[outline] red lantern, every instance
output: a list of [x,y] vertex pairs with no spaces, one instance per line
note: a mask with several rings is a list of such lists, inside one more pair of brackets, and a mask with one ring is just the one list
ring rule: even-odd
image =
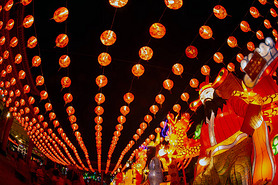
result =
[[101,116],[97,116],[97,118],[96,116],[94,120],[96,124],[101,124],[103,122],[103,118]]
[[96,79],[96,83],[99,87],[100,88],[101,88],[107,85],[108,81],[107,77],[104,75],[99,75]]
[[126,120],[125,116],[122,116],[122,115],[118,117],[117,120],[120,124],[122,124],[126,122]]
[[54,128],[58,127],[60,125],[58,120],[54,120],[53,122]]
[[274,4],[276,7],[277,9],[278,7],[278,1],[276,0],[274,0]]
[[223,53],[217,52],[216,52],[213,57],[213,60],[217,63],[222,63],[224,58],[222,54]]
[[197,88],[199,84],[199,81],[195,78],[194,78],[190,80],[190,86],[193,88]]
[[68,36],[65,34],[59,34],[56,38],[55,42],[57,47],[62,48],[63,48],[68,45],[69,40]]
[[262,31],[260,30],[259,29],[256,33],[256,37],[260,40],[263,40],[264,39],[264,35]]
[[149,124],[152,120],[152,116],[150,115],[145,115],[144,120],[145,121]]
[[99,106],[97,106],[97,108],[96,106],[94,110],[95,112],[98,116],[99,116],[103,114],[104,112],[104,111],[103,107]]
[[138,77],[142,76],[145,70],[143,66],[144,65],[139,64],[135,64],[132,68],[132,72],[134,76]]
[[5,41],[5,36],[1,36],[3,37],[0,37],[0,45],[4,45]]
[[123,128],[122,124],[117,124],[119,125],[115,125],[117,126],[115,127],[117,131],[122,131],[123,129]]
[[140,137],[143,132],[143,130],[139,128],[139,130],[138,128],[136,132]]
[[[9,55],[9,51],[7,50],[5,50],[3,54],[3,58],[6,59],[8,59]],[[7,70],[7,72],[8,72],[8,71]]]
[[59,134],[62,134],[63,132],[63,130],[60,126],[57,130]]
[[155,139],[155,135],[153,134],[152,133],[149,137],[150,141],[151,140]]
[[130,108],[127,106],[123,106],[120,108],[120,112],[125,116],[130,112]]
[[235,65],[233,63],[229,63],[227,67],[228,71],[232,72],[235,71]]
[[159,94],[155,97],[155,101],[159,104],[162,105],[163,104],[165,100],[165,96],[163,94]]
[[34,56],[32,59],[32,65],[33,67],[37,67],[41,65],[41,58],[38,56]]
[[12,71],[12,66],[10,65],[9,64],[6,68],[7,73],[11,73]]
[[273,17],[276,18],[277,16],[277,12],[274,10],[276,9],[270,8],[270,12]]
[[16,97],[19,97],[21,94],[20,90],[17,89],[15,92]]
[[32,48],[36,47],[37,43],[37,38],[35,36],[31,36],[28,40],[27,43],[27,47],[32,49]]
[[54,112],[50,112],[49,115],[50,121],[54,120],[55,118],[56,120],[56,114]]
[[59,8],[54,12],[53,19],[58,23],[64,22],[68,17],[69,12],[67,8],[65,7],[61,7]]
[[153,51],[150,47],[146,46],[142,47],[141,47],[139,51],[139,56],[142,60],[146,60],[147,61],[151,59],[153,55]]
[[2,22],[4,21],[0,21],[0,29],[2,29],[4,23]]
[[45,106],[45,108],[47,112],[52,110],[52,104],[50,103],[46,103]]
[[3,62],[3,59],[0,55],[0,66]]
[[[15,59],[14,63],[16,64],[20,64],[22,61],[22,55],[21,54],[17,54],[15,57]],[[3,60],[3,59],[2,58],[2,60]]]
[[201,73],[205,76],[208,76],[210,73],[210,67],[207,65],[203,65],[201,69]]
[[228,36],[227,43],[231,48],[233,48],[239,46],[237,44],[237,40],[234,36],[230,36],[229,38]]
[[182,100],[188,102],[189,98],[189,94],[187,92],[183,92],[185,93],[182,93],[181,98]]
[[239,53],[238,53],[236,57],[236,60],[240,63],[244,58],[243,54]]
[[2,78],[6,77],[7,72],[4,70],[2,70],[1,73],[1,77],[4,77]]
[[251,31],[251,29],[249,23],[246,21],[241,21],[240,26],[240,27],[243,32],[247,32]]
[[108,53],[105,52],[101,53],[98,57],[98,61],[101,66],[106,66],[110,64],[112,60],[111,56],[108,54]]
[[125,94],[123,98],[126,103],[129,104],[134,100],[134,95],[131,93],[129,92]]
[[252,52],[253,51],[255,50],[255,46],[253,42],[248,42],[247,45],[247,49]]
[[215,16],[219,19],[224,19],[227,15],[226,9],[222,6],[221,5],[217,5],[213,8],[213,12]]
[[44,116],[42,115],[38,115],[38,119],[41,123],[44,119]]
[[250,14],[255,18],[257,18],[261,15],[260,14],[257,8],[255,7],[250,7]]
[[184,69],[182,65],[178,63],[177,63],[173,65],[172,68],[172,72],[176,75],[181,75],[182,74]]
[[163,86],[165,89],[170,91],[173,87],[174,83],[172,80],[168,79],[167,79],[163,82]]
[[12,7],[14,3],[13,0],[10,0],[5,4],[4,9],[5,11],[9,11]]
[[198,54],[198,51],[196,47],[194,46],[188,46],[185,51],[187,57],[190,58],[196,58]]
[[128,1],[129,0],[109,0],[110,5],[116,8],[120,8],[126,5]]
[[110,46],[114,44],[116,40],[116,36],[115,32],[114,32],[111,30],[107,30],[105,31],[101,34],[100,39],[103,45],[108,46]]
[[[35,107],[33,108],[34,114],[38,114],[40,111],[38,107]],[[21,102],[20,101],[20,103],[21,103]]]
[[265,19],[264,22],[264,26],[268,29],[272,28],[270,21],[267,19]]
[[98,93],[97,95],[96,93],[95,100],[98,105],[99,105],[105,102],[105,97],[102,93]]
[[119,137],[121,135],[120,131],[115,131],[114,134],[115,136]]
[[73,98],[73,96],[69,93],[64,94],[64,97],[63,97],[66,104],[72,102]]
[[176,10],[182,7],[183,3],[183,0],[164,0],[166,6],[170,9]]
[[74,114],[75,112],[75,111],[74,107],[70,106],[69,105],[66,109],[66,111],[68,115],[69,116]]
[[161,131],[161,129],[159,127],[155,129],[156,134],[157,133],[160,133]]
[[34,96],[33,98],[31,95],[28,99],[29,104],[34,104],[35,102]]
[[212,38],[213,32],[211,28],[208,26],[204,25],[200,27],[199,32],[200,36],[204,39],[208,39]]
[[179,104],[175,104],[173,107],[173,109],[176,113],[180,114],[179,113],[181,109],[181,106]]
[[62,55],[59,59],[59,63],[60,67],[65,68],[69,66],[70,64],[70,57],[67,55]]
[[10,46],[12,47],[16,47],[18,43],[18,41],[17,37],[13,37],[10,41]]
[[156,114],[159,110],[158,106],[156,105],[152,105],[149,110],[150,110],[151,113],[155,115],[156,115]]
[[144,130],[146,129],[148,125],[144,122],[143,121],[140,125],[140,127],[143,131]]
[[133,137],[133,138],[136,142],[139,138],[139,135],[138,134],[134,134]]
[[166,33],[166,28],[160,23],[156,23],[152,24],[149,30],[150,35],[154,38],[159,39],[163,38]]
[[78,129],[78,125],[76,123],[71,125],[73,131],[79,130]]
[[68,77],[63,77],[61,80],[61,82],[62,88],[66,88],[70,87],[71,83],[71,79]]
[[30,86],[28,85],[24,85],[24,89],[23,87],[24,93],[26,93],[26,94],[30,92]]
[[23,27],[25,28],[29,28],[33,25],[34,19],[35,18],[31,15],[28,15],[24,18],[23,23]]
[[41,101],[42,100],[44,100],[48,98],[48,94],[47,91],[44,90],[40,92]]
[[25,71],[21,70],[19,72],[18,78],[19,76],[19,79],[25,79],[26,75]]
[[44,83],[44,77],[40,75],[38,77],[37,75],[36,82],[37,87],[38,86],[42,86]]
[[13,19],[9,19],[9,20],[6,24],[6,25],[5,29],[10,30],[14,27],[14,20]]
[[69,115],[69,120],[71,124],[75,123],[77,120],[76,116],[72,115],[70,117]]

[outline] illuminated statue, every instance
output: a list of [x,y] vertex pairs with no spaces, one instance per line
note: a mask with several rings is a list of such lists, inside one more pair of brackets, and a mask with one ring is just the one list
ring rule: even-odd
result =
[[[148,149],[147,153],[148,159],[147,161],[149,171],[148,178],[150,185],[159,185],[162,181],[163,183],[163,174],[162,169],[161,162],[157,156],[157,150],[155,146],[149,146]],[[149,161],[151,162],[148,163],[148,161]]]

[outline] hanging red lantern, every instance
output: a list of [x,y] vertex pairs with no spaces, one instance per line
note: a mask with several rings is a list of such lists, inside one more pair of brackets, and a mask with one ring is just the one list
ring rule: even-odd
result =
[[158,126],[155,130],[156,133],[160,133],[161,131],[161,130]]
[[132,68],[132,72],[134,76],[138,77],[142,76],[145,70],[143,66],[144,65],[139,64],[135,64]]
[[46,103],[45,106],[45,108],[47,112],[52,110],[52,104],[50,103]]
[[183,73],[184,69],[182,65],[178,63],[177,63],[173,65],[172,68],[172,72],[176,75],[181,75]]
[[35,102],[34,96],[33,98],[31,95],[28,99],[29,104],[34,104]]
[[40,75],[38,77],[37,75],[36,82],[37,87],[38,86],[42,86],[44,83],[44,77]]
[[37,38],[35,36],[31,36],[28,40],[27,43],[27,47],[32,49],[32,48],[36,47],[37,43]]
[[0,55],[0,66],[3,62],[3,59]]
[[1,36],[3,37],[0,37],[0,45],[4,45],[6,38],[5,40],[5,36]]
[[274,4],[276,7],[277,9],[278,7],[278,0],[274,0]]
[[2,22],[4,21],[0,21],[0,29],[2,29],[4,23]]
[[121,116],[118,117],[117,120],[120,124],[124,124],[126,121],[126,117],[121,115]]
[[106,66],[110,64],[112,60],[111,56],[108,54],[108,53],[105,52],[101,53],[98,57],[98,61],[101,66]]
[[264,39],[264,35],[262,31],[260,30],[259,29],[256,33],[256,37],[260,40],[263,40]]
[[152,120],[152,116],[150,115],[145,115],[144,120],[145,121],[149,124]]
[[96,93],[95,100],[98,105],[99,105],[105,102],[105,98],[104,94],[100,93],[98,93],[97,95]]
[[199,32],[200,36],[204,39],[208,39],[212,38],[213,32],[211,28],[208,26],[204,25],[200,27]]
[[247,49],[252,52],[253,51],[255,50],[255,46],[253,42],[251,42],[251,41],[247,43]]
[[61,7],[59,8],[54,12],[53,19],[58,23],[64,22],[68,17],[69,12],[67,8],[65,7]]
[[163,86],[165,89],[170,91],[173,87],[174,83],[172,80],[168,79],[166,79],[165,81],[164,79]]
[[149,30],[150,35],[154,38],[159,39],[163,38],[166,33],[166,28],[160,23],[156,23],[152,24]]
[[252,17],[257,18],[261,15],[260,14],[257,8],[255,7],[250,7],[250,15],[251,13]]
[[158,106],[156,105],[152,105],[149,109],[152,114],[156,115],[156,114],[159,110]]
[[41,122],[44,120],[44,116],[42,115],[38,115],[38,119],[40,123]]
[[143,130],[139,128],[139,130],[138,128],[136,132],[140,137],[143,132]]
[[114,134],[115,136],[120,137],[121,133],[119,131],[115,131]]
[[11,73],[12,71],[12,66],[11,65],[7,65],[6,69],[7,73]]
[[34,56],[32,59],[32,66],[35,67],[39,67],[41,64],[41,58],[38,56]]
[[103,118],[101,116],[97,116],[97,118],[96,116],[94,120],[96,124],[100,124],[103,123]]
[[28,15],[24,18],[23,23],[23,27],[25,28],[29,28],[33,25],[34,19],[35,18],[31,15]]
[[179,113],[181,109],[181,106],[179,104],[175,104],[173,107],[173,109],[176,113],[180,114]]
[[68,77],[63,77],[61,80],[61,82],[62,88],[66,88],[70,87],[71,83],[71,79]]
[[203,65],[201,69],[201,73],[205,76],[208,76],[210,73],[210,67],[207,65]]
[[227,66],[228,71],[233,72],[235,71],[235,65],[233,63],[229,63]]
[[11,82],[7,81],[5,83],[5,87],[7,90],[10,86],[10,83]]
[[166,6],[170,9],[176,10],[182,7],[183,3],[183,0],[164,0]]
[[267,2],[267,0],[257,0],[263,5],[265,5]]
[[74,131],[78,130],[78,126],[75,122],[75,124],[72,124],[71,127],[73,131]]
[[16,47],[18,43],[18,41],[17,37],[13,37],[10,41],[10,46],[12,47]]
[[147,61],[151,59],[153,55],[153,51],[150,47],[146,46],[142,47],[141,47],[139,51],[139,56],[142,60],[146,60]]
[[3,58],[6,59],[8,59],[9,55],[9,51],[7,50],[5,50],[3,54]]
[[120,109],[121,115],[122,113],[125,117],[130,111],[130,108],[127,106],[122,106]]
[[5,4],[4,9],[5,11],[9,11],[12,7],[14,3],[13,0],[10,0]]
[[44,100],[48,98],[48,94],[47,91],[44,90],[40,92],[41,101],[42,100]]
[[278,37],[278,33],[276,29],[274,29],[273,28],[272,33],[275,38]]
[[152,133],[149,137],[150,140],[154,140],[155,139],[155,135],[153,134]]
[[237,44],[237,39],[233,36],[229,36],[227,40],[227,44],[232,48],[239,46]]
[[146,129],[148,125],[144,122],[143,121],[140,125],[140,127],[143,131],[144,130]]
[[69,40],[68,36],[65,34],[59,34],[56,38],[55,42],[57,47],[62,48],[63,48],[68,45]]
[[117,131],[122,131],[123,129],[123,128],[122,124],[117,124],[119,125],[115,125],[117,126],[115,127]]
[[128,1],[129,0],[109,0],[110,5],[116,8],[120,8],[126,5]]
[[69,93],[64,94],[64,97],[63,97],[66,104],[72,102],[73,98],[73,96]]
[[77,120],[77,119],[75,115],[72,115],[70,116],[69,117],[70,124],[71,122],[72,124],[76,122]]
[[29,93],[30,91],[30,86],[28,85],[24,85],[23,90],[25,94]]
[[1,73],[1,77],[4,77],[2,78],[6,77],[7,72],[4,70],[2,70]]
[[55,118],[56,120],[56,114],[54,112],[50,112],[49,115],[50,121],[54,120]]
[[264,22],[264,26],[268,29],[272,28],[270,21],[267,19],[265,19]]
[[139,135],[138,134],[134,134],[133,137],[133,138],[136,142],[139,138]]
[[33,108],[34,114],[38,114],[40,111],[38,107],[35,107]]
[[156,103],[157,103],[161,105],[163,104],[165,100],[165,96],[162,94],[158,94],[155,98]]
[[62,134],[63,132],[63,130],[60,126],[57,130],[59,134]]
[[15,92],[15,96],[18,97],[20,97],[21,93],[19,89],[18,88]]
[[53,123],[54,128],[58,127],[60,124],[58,120],[54,120]]
[[104,75],[99,75],[96,79],[96,83],[99,87],[100,88],[101,88],[107,85],[108,81],[107,77]]
[[219,19],[224,19],[227,15],[226,9],[222,6],[221,5],[217,5],[213,8],[213,12],[215,16]]
[[190,96],[189,95],[187,92],[183,92],[185,93],[182,93],[181,98],[183,101],[188,102]]
[[222,54],[223,53],[217,52],[213,55],[213,60],[217,63],[222,63],[224,58]]
[[59,63],[60,67],[65,68],[69,66],[71,61],[70,62],[70,57],[67,55],[62,55],[59,59]]
[[21,70],[20,69],[18,76],[19,79],[25,79],[26,75],[25,71]]
[[273,17],[276,18],[277,16],[277,12],[274,10],[276,9],[270,8],[270,12]]
[[243,54],[239,53],[238,53],[236,57],[236,60],[240,63],[244,58]]
[[105,31],[101,34],[100,39],[103,45],[108,46],[110,46],[114,44],[117,38],[116,39],[116,35],[114,31],[110,30],[107,30]]
[[134,95],[131,93],[129,92],[125,94],[123,98],[126,103],[129,104],[132,102],[133,102],[134,98]]
[[75,110],[73,106],[68,106],[66,109],[66,111],[68,115],[69,116],[74,114],[75,112]]
[[190,86],[193,88],[197,88],[199,84],[199,81],[195,78],[194,78],[190,80]]
[[7,30],[11,30],[14,26],[14,20],[13,19],[9,19],[9,20],[6,24],[5,30],[6,29]]
[[[17,54],[15,57],[15,59],[14,63],[16,64],[20,64],[22,61],[22,55],[21,54]],[[2,58],[2,60],[3,60],[3,59]]]
[[185,51],[187,57],[190,58],[196,58],[198,54],[198,51],[196,47],[194,46],[188,46]]
[[95,112],[98,116],[99,116],[103,114],[104,112],[104,111],[103,107],[99,106],[97,106],[97,108],[96,106],[94,110]]
[[251,31],[251,29],[249,23],[246,21],[241,21],[240,26],[240,27],[243,32],[247,32]]

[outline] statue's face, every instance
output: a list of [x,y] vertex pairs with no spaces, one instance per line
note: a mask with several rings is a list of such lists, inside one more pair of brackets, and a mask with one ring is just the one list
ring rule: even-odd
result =
[[208,88],[204,90],[200,95],[200,99],[203,104],[207,101],[211,101],[213,98],[213,96],[215,89],[211,88]]

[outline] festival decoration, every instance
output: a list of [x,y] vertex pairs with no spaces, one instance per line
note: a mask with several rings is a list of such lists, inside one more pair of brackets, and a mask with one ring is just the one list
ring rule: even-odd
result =
[[120,112],[124,115],[122,116],[126,116],[130,111],[130,108],[127,106],[123,106],[120,108]]
[[104,52],[102,53],[98,56],[98,61],[101,66],[106,66],[110,64],[112,59],[110,55],[108,53]]
[[66,47],[69,41],[69,39],[67,35],[65,34],[59,34],[56,38],[55,42],[57,47],[62,48]]
[[251,42],[251,41],[247,43],[247,49],[252,52],[253,51],[255,50],[255,46],[253,42]]
[[70,87],[71,83],[71,79],[68,77],[63,77],[61,80],[61,82],[62,88],[66,88]]
[[227,43],[231,48],[234,48],[238,46],[237,44],[237,40],[234,36],[230,36],[229,38],[228,36]]
[[222,63],[224,58],[222,54],[223,53],[217,52],[213,55],[213,60],[217,63]]
[[190,96],[189,95],[187,92],[183,92],[185,93],[182,93],[181,97],[182,101],[188,102]]
[[95,100],[98,105],[99,105],[105,102],[105,98],[104,94],[100,93],[98,93],[97,95],[96,93]]
[[251,13],[252,17],[257,18],[260,16],[261,16],[257,8],[255,7],[250,7],[250,15]]
[[249,23],[246,21],[241,21],[240,26],[240,27],[243,32],[247,32],[251,31],[251,29]]
[[272,28],[270,21],[267,19],[265,19],[264,22],[264,26],[268,29]]
[[120,8],[126,5],[128,1],[129,0],[109,0],[110,5],[116,8]]
[[151,59],[153,55],[153,50],[148,46],[143,46],[145,47],[141,47],[139,51],[139,56],[142,60],[146,60],[147,61]]
[[199,32],[200,36],[204,39],[208,39],[212,38],[213,32],[211,28],[208,26],[204,25],[200,27]]
[[164,0],[166,6],[170,9],[176,10],[182,7],[183,3],[183,0]]
[[225,19],[227,15],[226,9],[222,6],[221,5],[217,5],[213,8],[213,12],[215,16],[219,19]]
[[135,64],[132,68],[132,72],[134,76],[138,77],[142,76],[145,70],[143,66],[144,65],[139,64]]
[[163,38],[166,33],[166,28],[160,23],[156,23],[152,24],[149,30],[150,35],[154,38],[159,39]]
[[59,64],[61,68],[67,68],[69,66],[71,61],[70,62],[70,57],[67,55],[62,55],[59,59]]
[[192,58],[192,59],[197,57],[198,53],[198,51],[196,47],[194,46],[188,46],[185,51],[186,55],[188,58]]
[[182,74],[184,69],[182,65],[178,63],[177,63],[173,65],[172,68],[172,72],[176,75],[181,75]]
[[31,36],[28,40],[27,43],[27,47],[32,49],[32,48],[36,47],[37,43],[37,38],[35,36]]
[[207,65],[203,65],[201,68],[201,72],[204,76],[208,76],[210,73],[210,67]]
[[164,79],[163,86],[165,89],[170,91],[173,87],[174,86],[174,82],[170,79],[166,79],[165,81]]
[[34,21],[34,17],[32,15],[28,15],[24,18],[23,23],[24,28],[29,28],[33,25]]
[[38,86],[42,86],[44,83],[44,77],[40,75],[38,77],[37,75],[36,82],[37,87]]
[[100,88],[101,88],[107,85],[108,81],[107,77],[104,75],[99,75],[96,79],[96,83],[99,87]]
[[68,17],[69,12],[67,8],[65,7],[61,7],[59,8],[54,12],[53,19],[58,23],[64,22]]
[[155,98],[156,103],[157,103],[161,105],[163,104],[165,100],[165,96],[162,94],[158,94]]
[[264,36],[262,31],[260,30],[259,29],[256,33],[256,37],[260,40],[264,39]]
[[199,84],[199,81],[195,78],[194,78],[190,80],[190,83],[189,83],[192,88],[197,88]]
[[13,19],[9,19],[9,20],[6,24],[5,30],[6,29],[7,30],[11,30],[14,26],[14,20]]
[[114,31],[110,30],[107,30],[105,31],[101,34],[100,39],[103,45],[108,46],[110,46],[114,44],[116,40],[116,35]]
[[134,95],[131,93],[129,92],[125,94],[123,98],[126,103],[129,104],[132,102],[133,102],[134,98]]

